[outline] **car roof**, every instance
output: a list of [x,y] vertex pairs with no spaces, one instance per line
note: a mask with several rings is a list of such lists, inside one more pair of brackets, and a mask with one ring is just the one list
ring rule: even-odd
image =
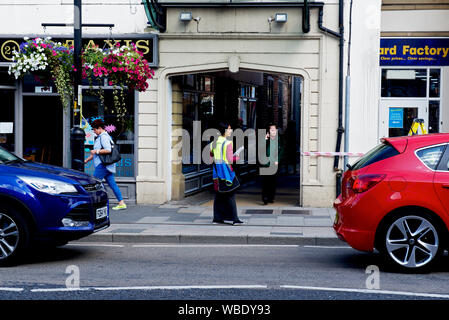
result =
[[405,136],[389,138],[382,138],[381,141],[385,141],[392,145],[400,153],[404,152],[408,145],[410,144],[411,146],[418,147],[449,142],[449,133],[436,133],[434,134],[425,134],[421,135]]

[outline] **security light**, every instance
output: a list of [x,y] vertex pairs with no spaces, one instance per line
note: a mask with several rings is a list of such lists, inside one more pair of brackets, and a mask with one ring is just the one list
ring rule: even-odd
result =
[[279,23],[283,23],[287,22],[287,13],[276,13],[274,19],[275,21]]
[[179,16],[179,19],[182,21],[191,21],[192,19],[192,13],[190,12],[181,12]]

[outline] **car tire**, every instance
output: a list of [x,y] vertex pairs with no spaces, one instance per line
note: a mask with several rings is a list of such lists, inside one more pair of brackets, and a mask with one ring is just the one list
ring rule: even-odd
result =
[[17,210],[9,207],[1,206],[0,209],[0,266],[7,266],[17,261],[17,258],[29,247],[30,233],[29,228],[26,221]]
[[440,259],[444,252],[445,234],[437,220],[431,215],[425,212],[413,211],[397,213],[391,217],[382,224],[379,234],[377,247],[384,261],[396,271],[413,273],[428,272],[436,262]]

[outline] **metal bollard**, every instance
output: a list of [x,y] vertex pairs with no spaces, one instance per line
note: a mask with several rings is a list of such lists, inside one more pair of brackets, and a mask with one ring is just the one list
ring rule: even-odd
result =
[[71,168],[83,172],[84,170],[84,148],[85,134],[84,130],[78,127],[71,128],[70,138],[71,142]]

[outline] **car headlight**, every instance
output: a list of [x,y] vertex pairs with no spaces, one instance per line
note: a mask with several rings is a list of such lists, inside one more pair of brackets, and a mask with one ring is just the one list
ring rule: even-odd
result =
[[65,194],[70,193],[68,194],[78,193],[78,191],[74,185],[67,183],[55,180],[43,178],[35,177],[26,177],[18,176],[23,181],[29,186],[33,188],[38,191],[46,193],[55,195],[60,194]]

